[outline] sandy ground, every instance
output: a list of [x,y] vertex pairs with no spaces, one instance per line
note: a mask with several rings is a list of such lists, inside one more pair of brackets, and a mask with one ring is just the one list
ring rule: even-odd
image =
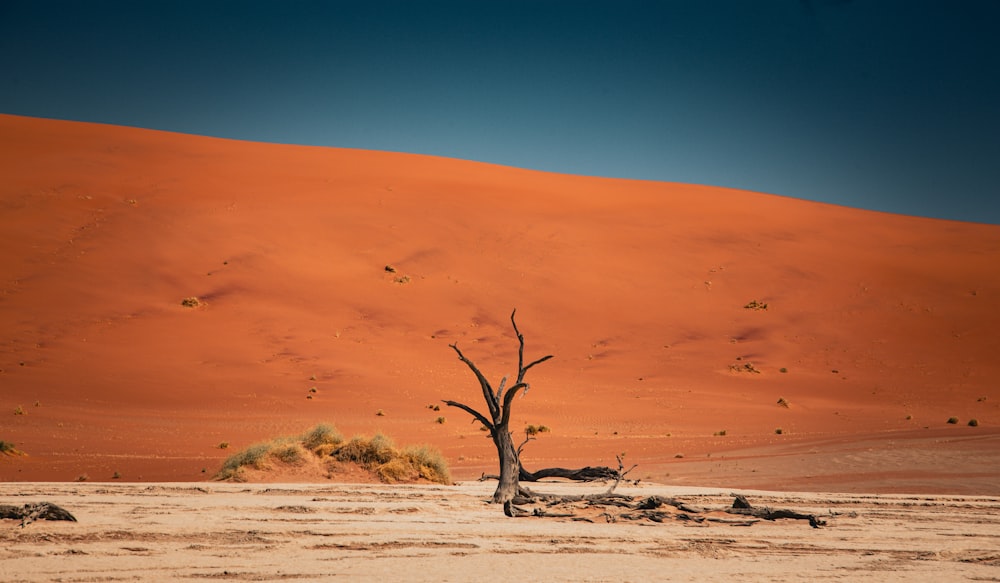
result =
[[229,454],[260,440],[302,432],[320,422],[334,423],[347,435],[385,432],[401,444],[428,443],[444,451],[458,480],[495,470],[495,451],[462,410],[429,408],[447,398],[482,407],[478,386],[448,345],[457,343],[494,384],[515,371],[517,348],[508,317],[516,307],[528,358],[556,355],[529,373],[532,390],[515,402],[514,427],[541,423],[553,429],[525,449],[526,467],[612,465],[622,452],[644,480],[667,484],[801,491],[997,495],[1000,482],[1000,227],[896,216],[723,188],[560,175],[426,156],[239,142],[137,129],[0,115],[0,440],[13,443],[26,456],[0,456],[0,481],[195,482],[209,479]]
[[[592,522],[533,517],[505,518],[498,507],[486,503],[494,484],[467,481],[453,486],[405,486],[334,484],[247,485],[188,483],[138,484],[0,484],[0,501],[52,501],[75,513],[79,523],[35,522],[21,528],[12,520],[0,522],[0,579],[6,582],[194,581],[201,580],[268,581],[292,580],[495,581],[526,580],[561,581],[999,581],[1000,574],[1000,497],[983,497],[744,492],[754,505],[793,509],[823,516],[828,524],[816,530],[799,520],[758,521],[751,526],[670,520],[661,523],[620,520],[616,509]],[[729,491],[671,486],[620,487],[621,494],[671,496],[712,509],[723,509],[733,501]],[[580,493],[599,491],[598,485],[537,485],[536,491]]]

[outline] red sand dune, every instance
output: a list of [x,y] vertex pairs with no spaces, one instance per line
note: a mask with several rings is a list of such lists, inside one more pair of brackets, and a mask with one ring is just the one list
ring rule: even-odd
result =
[[[229,452],[254,442],[333,421],[345,434],[385,432],[401,443],[427,442],[444,450],[458,478],[474,477],[496,465],[492,446],[462,410],[427,407],[448,398],[482,406],[474,378],[447,345],[456,342],[495,382],[516,368],[516,346],[508,316],[515,307],[529,359],[552,353],[555,358],[530,371],[531,391],[516,402],[515,423],[547,424],[553,430],[525,448],[525,466],[612,464],[623,451],[639,477],[661,482],[762,488],[993,493],[1000,478],[1000,227],[898,216],[721,188],[560,175],[419,155],[251,143],[110,126],[0,115],[0,436],[30,455],[0,457],[0,480],[111,480],[196,480],[209,478]],[[194,309],[180,305],[190,295],[205,302]],[[767,310],[744,309],[752,299],[767,304]]]

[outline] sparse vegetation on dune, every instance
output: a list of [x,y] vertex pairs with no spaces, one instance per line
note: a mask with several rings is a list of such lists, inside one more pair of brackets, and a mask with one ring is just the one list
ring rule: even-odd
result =
[[0,455],[25,455],[20,450],[16,449],[15,444],[11,442],[0,440]]
[[254,470],[266,470],[281,467],[296,467],[305,465],[311,460],[319,461],[328,474],[332,474],[337,463],[354,464],[372,473],[373,477],[386,483],[409,482],[424,480],[447,484],[451,482],[447,461],[439,451],[428,446],[413,446],[399,449],[390,438],[380,433],[372,437],[356,436],[348,440],[331,424],[320,424],[300,436],[282,437],[250,446],[225,460],[215,479],[222,481],[247,481],[246,468]]

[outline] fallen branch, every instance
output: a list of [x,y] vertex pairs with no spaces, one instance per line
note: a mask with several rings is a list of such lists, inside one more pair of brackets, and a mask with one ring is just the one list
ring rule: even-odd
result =
[[[761,520],[794,519],[807,520],[814,529],[825,526],[826,522],[813,515],[786,509],[759,508],[752,506],[743,495],[736,495],[732,507],[714,510],[747,517],[743,519],[730,519],[707,515],[712,509],[692,505],[678,499],[654,496],[638,499],[613,492],[616,482],[606,492],[584,495],[558,495],[536,494],[522,487],[514,502],[521,505],[544,504],[533,509],[511,505],[509,516],[559,517],[593,522],[589,517],[577,515],[575,511],[585,511],[596,507],[606,509],[601,515],[608,522],[616,522],[620,519],[634,521],[648,521],[662,523],[672,520],[688,521],[696,523],[712,522],[735,526],[751,526]],[[626,512],[613,513],[610,508],[624,508]],[[665,506],[671,506],[678,511],[660,510]],[[587,503],[580,507],[581,502]]]
[[64,509],[54,504],[47,502],[29,503],[22,506],[6,505],[0,505],[0,519],[20,519],[22,528],[36,520],[69,521],[76,522],[77,520],[73,515]]
[[796,511],[784,509],[772,509],[767,507],[759,508],[752,506],[743,495],[736,495],[732,507],[725,511],[732,514],[746,515],[767,520],[786,519],[795,519],[808,520],[810,525],[814,528],[825,526],[826,522],[817,518],[815,515],[800,513]]

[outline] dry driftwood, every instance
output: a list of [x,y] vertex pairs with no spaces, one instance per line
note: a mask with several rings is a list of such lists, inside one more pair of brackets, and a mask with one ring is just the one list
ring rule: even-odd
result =
[[[743,495],[735,495],[733,506],[719,510],[727,513],[747,517],[740,519],[730,519],[705,515],[713,510],[691,505],[677,499],[654,496],[638,499],[612,492],[617,482],[608,491],[596,494],[575,496],[556,496],[535,494],[522,488],[522,492],[513,502],[521,505],[534,504],[545,504],[531,509],[511,504],[505,505],[505,513],[512,516],[557,517],[588,521],[592,520],[573,511],[581,507],[570,507],[572,503],[587,502],[587,508],[600,507],[612,507],[626,510],[616,514],[606,511],[602,515],[607,522],[615,522],[620,519],[636,521],[645,520],[661,523],[671,520],[677,520],[697,522],[714,522],[737,526],[751,526],[760,520],[795,519],[807,520],[813,528],[825,527],[826,522],[813,515],[786,509],[759,508],[752,506]],[[669,512],[659,509],[664,506],[672,506],[681,512]]]
[[[619,471],[605,466],[589,467],[576,469],[556,468],[544,468],[534,472],[529,471],[522,467],[519,474],[519,482],[536,482],[548,478],[557,478],[575,481],[585,482],[615,480],[619,478]],[[479,481],[496,480],[500,477],[492,474],[483,474]]]
[[825,525],[825,521],[820,520],[815,515],[800,513],[796,511],[784,509],[772,509],[767,507],[759,508],[752,506],[743,495],[736,495],[732,507],[725,511],[732,514],[746,515],[767,520],[786,519],[795,519],[808,520],[810,525],[814,528],[818,528]]
[[48,502],[41,502],[39,503],[27,503],[22,506],[8,505],[0,505],[0,519],[20,519],[22,528],[36,520],[70,521],[74,522],[78,521],[71,513],[56,505]]

